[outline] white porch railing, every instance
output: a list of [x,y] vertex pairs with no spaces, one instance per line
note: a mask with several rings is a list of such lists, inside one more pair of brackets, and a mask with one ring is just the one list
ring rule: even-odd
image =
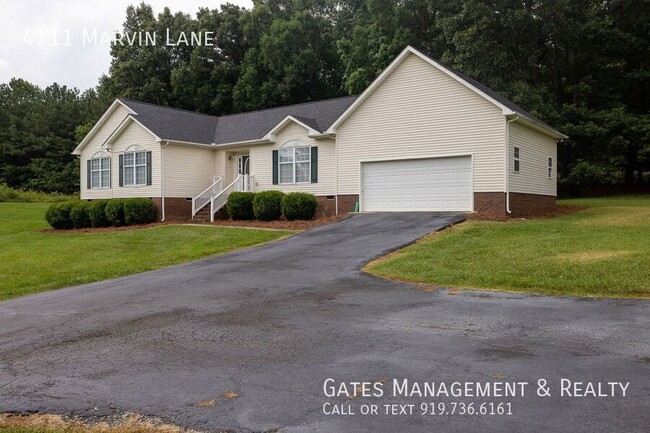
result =
[[223,189],[220,193],[210,198],[210,206],[211,210],[210,215],[210,221],[214,223],[214,215],[226,204],[228,197],[232,192],[241,191],[253,191],[254,181],[254,177],[250,175],[238,175],[234,181]]
[[213,183],[198,195],[192,199],[192,219],[198,211],[211,202],[213,198],[221,192],[223,188],[223,181],[221,176],[216,176]]

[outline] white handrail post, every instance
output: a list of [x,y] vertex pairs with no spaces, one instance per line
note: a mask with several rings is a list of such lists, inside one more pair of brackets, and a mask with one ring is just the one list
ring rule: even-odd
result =
[[214,221],[214,195],[212,195],[210,201],[210,207],[211,211],[210,212],[210,222],[213,223]]

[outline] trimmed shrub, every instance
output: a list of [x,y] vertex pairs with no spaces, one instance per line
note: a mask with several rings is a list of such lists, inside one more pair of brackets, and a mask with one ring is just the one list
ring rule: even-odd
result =
[[152,200],[145,198],[130,198],[124,200],[123,209],[125,225],[146,224],[151,223],[155,221],[155,207]]
[[300,192],[293,192],[285,195],[282,199],[282,211],[288,221],[299,220],[309,220],[313,218],[315,214],[317,205],[317,198],[312,194]]
[[73,223],[70,217],[70,212],[72,207],[77,201],[73,201],[71,202],[65,202],[55,203],[50,206],[46,212],[45,217],[46,221],[55,229],[69,229],[73,228]]
[[253,210],[253,203],[256,194],[252,192],[233,192],[228,197],[227,203],[226,205],[228,213],[233,220],[252,220],[255,216]]
[[270,190],[257,193],[253,201],[253,209],[255,218],[265,221],[278,220],[282,213],[281,202],[285,194],[283,192],[275,190]]
[[90,219],[92,227],[106,227],[110,225],[106,217],[105,210],[109,200],[98,200],[90,203],[89,214]]
[[89,211],[91,204],[85,201],[80,201],[73,204],[70,209],[70,218],[75,229],[76,228],[86,228],[91,226],[91,221]]
[[105,214],[108,224],[115,226],[121,226],[125,224],[124,217],[124,199],[110,199],[106,205],[105,210]]

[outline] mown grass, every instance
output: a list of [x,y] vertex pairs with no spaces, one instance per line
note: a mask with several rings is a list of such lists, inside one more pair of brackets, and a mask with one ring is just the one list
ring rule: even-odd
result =
[[0,202],[11,202],[34,203],[49,203],[72,200],[78,199],[78,196],[74,195],[67,195],[55,193],[45,193],[33,191],[28,191],[13,189],[4,184],[0,184]]
[[440,233],[432,235],[405,249],[369,265],[366,270],[380,276],[446,287],[492,289],[541,294],[596,297],[650,298],[650,195],[606,198],[562,200],[558,204],[588,207],[580,212],[555,218],[521,221],[501,222],[469,221]]
[[48,226],[44,219],[44,214],[49,205],[33,203],[0,203],[0,300],[62,287],[92,282],[146,271],[227,252],[278,239],[287,236],[293,232],[206,226],[171,225],[160,225],[143,228],[118,231],[104,231],[88,233],[43,232]]

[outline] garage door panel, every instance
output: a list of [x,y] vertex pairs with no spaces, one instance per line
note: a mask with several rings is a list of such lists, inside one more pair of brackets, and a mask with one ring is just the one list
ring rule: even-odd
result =
[[442,210],[447,211],[472,211],[471,158],[467,157],[439,158],[370,162],[362,164],[362,211],[407,211],[411,210],[426,211]]

